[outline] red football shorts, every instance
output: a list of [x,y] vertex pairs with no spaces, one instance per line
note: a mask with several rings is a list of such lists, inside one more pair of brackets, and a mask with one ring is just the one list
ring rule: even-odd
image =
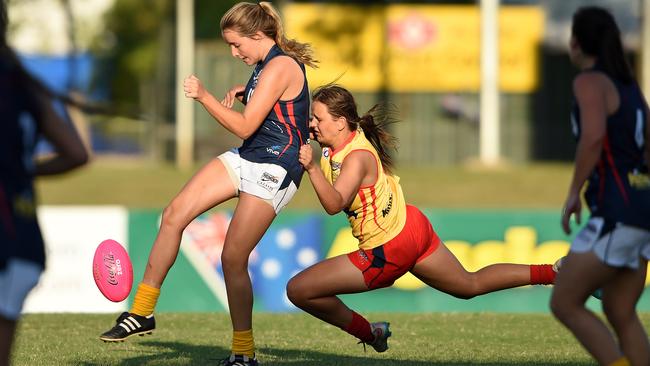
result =
[[406,220],[405,226],[398,235],[383,245],[370,249],[361,249],[347,254],[350,260],[363,274],[365,282],[369,289],[381,288],[390,286],[400,277],[412,269],[414,265],[431,254],[437,249],[441,242],[438,236],[433,229],[431,224],[425,215],[415,206],[407,205]]

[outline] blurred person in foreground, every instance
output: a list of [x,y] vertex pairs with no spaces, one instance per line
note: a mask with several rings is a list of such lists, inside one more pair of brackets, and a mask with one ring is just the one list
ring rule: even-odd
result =
[[[8,22],[5,2],[0,0],[0,366],[8,365],[15,332],[25,298],[38,281],[45,266],[45,250],[36,215],[36,201],[33,183],[35,176],[59,174],[69,171],[86,163],[88,155],[78,134],[71,124],[64,121],[53,109],[53,101],[71,102],[65,97],[56,95],[26,71],[13,50],[8,46],[6,36]],[[54,154],[46,158],[35,158],[35,145],[42,136],[54,147]]]
[[[185,96],[200,102],[212,117],[230,132],[244,140],[242,146],[224,153],[211,161],[197,173],[163,211],[160,229],[152,248],[142,282],[138,287],[132,308],[118,317],[115,327],[100,336],[103,341],[121,341],[134,335],[150,333],[155,327],[153,312],[164,280],[178,253],[182,234],[186,226],[200,214],[232,198],[239,198],[227,232],[221,258],[233,331],[231,354],[222,361],[222,365],[257,366],[252,328],[253,293],[248,270],[248,257],[282,208],[286,206],[297,190],[304,171],[298,160],[300,146],[308,139],[309,95],[305,65],[316,66],[309,46],[286,38],[279,14],[269,2],[235,4],[222,18],[220,23],[223,39],[230,45],[232,56],[255,68],[247,84],[233,87],[220,102],[205,89],[199,79],[192,75],[184,81]],[[246,106],[242,113],[231,109],[236,98]]]
[[[551,300],[551,311],[569,329],[600,365],[650,365],[650,349],[647,336],[635,310],[636,305],[644,289],[648,259],[650,255],[650,177],[647,172],[650,159],[650,135],[648,106],[625,58],[618,26],[610,12],[598,7],[583,7],[574,14],[570,44],[570,60],[581,70],[573,81],[574,105],[572,113],[573,131],[578,141],[573,177],[562,215],[562,227],[567,234],[571,233],[569,219],[573,214],[579,224],[582,205],[579,197],[583,186],[588,182],[584,197],[591,213],[590,219],[571,244],[570,253],[563,259]],[[586,300],[596,290],[601,291],[603,311],[615,334],[592,312],[585,307]]]
[[291,279],[287,286],[287,295],[296,306],[318,318],[358,338],[360,342],[372,346],[378,353],[388,350],[387,338],[391,336],[388,322],[369,323],[364,317],[347,307],[336,295],[342,294],[359,293],[390,286],[408,271],[431,287],[461,299],[467,299],[498,290],[527,285],[552,284],[555,277],[552,265],[494,264],[469,273],[439,238],[426,216],[417,207],[406,204],[388,149],[395,146],[396,139],[387,132],[385,126],[393,121],[389,110],[376,106],[362,116],[358,115],[356,103],[351,93],[338,85],[327,85],[316,90],[313,95],[311,127],[315,138],[323,148],[320,167],[314,163],[311,145],[301,147],[300,158],[321,203],[328,214],[346,213],[353,234],[358,240],[359,250],[324,260],[304,270]]

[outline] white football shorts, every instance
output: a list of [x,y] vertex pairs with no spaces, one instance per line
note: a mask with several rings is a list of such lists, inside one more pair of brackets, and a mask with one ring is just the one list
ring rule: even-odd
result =
[[297,191],[297,187],[293,181],[289,181],[288,185],[282,186],[285,179],[290,180],[285,169],[281,166],[276,164],[251,162],[242,158],[239,153],[238,149],[234,148],[218,156],[225,166],[230,178],[237,190],[237,195],[240,192],[246,192],[262,199],[273,207],[277,214],[286,206],[293,197]]
[[37,284],[43,269],[40,265],[32,262],[20,259],[10,258],[4,270],[0,271],[0,315],[9,320],[17,320],[20,316],[24,302],[28,294]]
[[641,258],[650,259],[650,231],[618,223],[612,223],[608,228],[605,220],[601,217],[592,217],[578,234],[574,240],[570,249],[572,252],[581,253],[591,251],[605,264],[615,267],[628,267],[634,269],[639,269],[639,261]]

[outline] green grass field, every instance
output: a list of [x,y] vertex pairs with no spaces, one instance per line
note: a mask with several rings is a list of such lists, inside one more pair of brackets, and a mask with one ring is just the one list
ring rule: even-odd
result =
[[[522,166],[509,166],[493,169],[468,166],[440,167],[398,167],[397,173],[401,178],[401,183],[408,202],[424,208],[555,208],[559,211],[563,202],[571,176],[572,168],[570,164],[534,164]],[[87,167],[64,176],[43,178],[39,180],[37,187],[41,203],[54,205],[69,204],[96,205],[114,204],[134,208],[163,208],[199,167],[189,171],[179,171],[172,166],[122,159],[100,159],[95,160]],[[306,209],[321,209],[307,177],[303,177],[301,188],[287,208]],[[232,201],[223,207],[234,207]]]
[[[449,366],[472,365],[494,366],[499,365],[590,365],[594,363],[572,336],[549,315],[540,314],[446,313],[421,314],[387,313],[369,314],[370,320],[390,320],[393,334],[389,341],[390,349],[381,355],[369,348],[364,352],[362,345],[356,343],[355,339],[338,329],[302,313],[288,314],[258,314],[253,315],[258,359],[265,365],[308,366],[406,365],[445,365]],[[27,314],[21,323],[14,351],[14,366],[63,365],[217,365],[217,359],[229,353],[231,337],[230,321],[226,313],[162,313],[157,315],[157,329],[152,336],[134,337],[123,343],[108,344],[98,340],[98,334],[112,326],[115,315],[43,314]],[[650,314],[643,314],[642,318],[646,327],[650,326]]]
[[[313,366],[318,365],[451,365],[592,365],[591,359],[571,335],[548,314],[438,313],[417,314],[393,313],[370,314],[371,321],[390,320],[393,333],[388,353],[378,354],[369,348],[365,351],[352,336],[302,313],[286,314],[254,313],[254,324],[258,357],[263,365]],[[107,344],[98,341],[98,335],[113,325],[115,314],[90,315],[68,314],[27,314],[21,322],[14,352],[14,366],[62,365],[216,365],[218,359],[230,353],[231,323],[226,313],[162,313],[157,315],[158,328],[153,336],[136,337],[125,343]],[[447,167],[399,167],[398,172],[408,202],[426,208],[527,208],[560,209],[571,175],[571,164],[535,164],[524,166],[508,166],[490,170],[469,166]],[[172,166],[130,160],[98,159],[86,168],[65,176],[41,179],[37,185],[41,203],[51,205],[121,205],[131,208],[163,208],[195,171],[178,171]],[[288,208],[322,210],[307,178]],[[650,314],[643,314],[644,323],[650,327]],[[232,201],[222,207],[234,208]]]

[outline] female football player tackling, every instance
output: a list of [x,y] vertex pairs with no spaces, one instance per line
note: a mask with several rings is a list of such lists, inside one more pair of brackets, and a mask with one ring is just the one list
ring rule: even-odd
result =
[[[568,256],[563,260],[551,301],[551,308],[554,314],[575,336],[600,365],[650,365],[650,347],[646,333],[635,309],[644,288],[648,259],[650,255],[650,177],[647,172],[650,159],[650,115],[646,101],[633,77],[625,57],[618,27],[610,13],[599,7],[580,8],[574,15],[570,45],[570,60],[581,70],[572,83],[575,100],[572,116],[573,130],[578,140],[573,177],[562,215],[562,224],[565,232],[570,233],[569,219],[574,213],[579,223],[581,208],[580,194],[585,181],[589,183],[584,195],[591,214],[590,219],[573,241]],[[586,300],[596,289],[601,289],[603,311],[616,336],[610,330],[601,319],[585,307]]]
[[[159,232],[153,245],[142,281],[138,287],[131,310],[120,315],[114,327],[101,335],[100,339],[109,342],[121,341],[134,335],[150,333],[155,327],[153,312],[164,280],[178,253],[183,229],[196,217],[210,208],[235,197],[239,199],[227,232],[221,258],[233,331],[231,355],[222,361],[223,366],[257,366],[252,328],[253,293],[248,270],[248,257],[276,216],[294,195],[301,180],[303,170],[298,160],[299,148],[308,137],[309,95],[304,65],[314,66],[310,46],[285,38],[280,16],[269,2],[235,4],[221,19],[222,36],[230,47],[233,55],[248,65],[255,67],[247,85],[233,87],[221,102],[212,96],[195,76],[187,78],[184,84],[185,96],[197,100],[226,129],[244,140],[242,147],[224,153],[211,161],[194,176],[164,210]],[[242,113],[232,109],[235,98],[244,103],[245,107]]]
[[468,272],[438,237],[425,215],[417,207],[406,204],[397,176],[393,175],[393,165],[387,149],[394,146],[395,140],[384,128],[390,117],[376,106],[363,116],[358,115],[356,104],[350,92],[340,86],[330,85],[317,89],[313,94],[311,129],[315,139],[323,146],[320,168],[312,161],[312,148],[308,145],[301,146],[300,162],[305,168],[321,203],[329,215],[343,211],[347,215],[353,234],[359,241],[359,249],[351,253],[324,260],[308,268],[291,279],[287,286],[288,297],[298,307],[318,318],[342,329],[382,353],[388,348],[387,339],[391,334],[388,322],[369,323],[366,319],[346,306],[336,295],[363,292],[389,286],[406,272],[410,272],[429,286],[459,298],[466,299],[493,291],[531,284],[550,284],[554,282],[555,273],[550,265],[496,264],[485,267],[476,272]]

